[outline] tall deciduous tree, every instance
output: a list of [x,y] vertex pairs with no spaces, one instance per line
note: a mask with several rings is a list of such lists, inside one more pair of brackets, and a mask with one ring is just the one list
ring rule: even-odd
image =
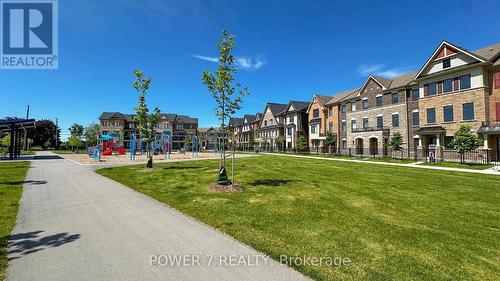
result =
[[93,146],[97,145],[99,135],[101,131],[100,126],[97,124],[93,123],[91,124],[85,128],[84,133],[84,138],[88,145]]
[[56,124],[50,120],[40,120],[36,122],[36,126],[34,130],[30,130],[27,137],[33,139],[33,146],[39,146],[43,149],[46,149],[48,147],[53,147],[57,149],[60,143],[61,143],[60,138],[60,130]]
[[471,133],[471,127],[467,125],[461,125],[459,129],[455,134],[451,144],[457,151],[461,156],[461,163],[465,162],[464,161],[464,156],[465,152],[474,150],[479,147],[481,142],[480,138]]
[[153,166],[153,157],[152,148],[154,137],[156,132],[155,128],[157,127],[160,117],[160,110],[157,108],[154,109],[153,113],[149,114],[149,109],[146,103],[146,99],[145,98],[150,86],[152,81],[152,77],[146,77],[142,71],[138,70],[134,70],[135,80],[133,84],[133,88],[137,91],[138,95],[138,104],[136,108],[135,107],[136,113],[134,117],[134,121],[136,122],[138,131],[139,131],[141,138],[145,140],[147,144],[147,153],[148,159],[146,167],[151,169]]
[[78,148],[82,145],[82,137],[84,132],[84,128],[82,125],[74,123],[69,129],[70,133],[69,144],[72,148],[73,152],[75,147],[76,147],[76,151],[78,152]]
[[216,102],[215,113],[220,122],[220,131],[223,135],[218,184],[225,185],[230,185],[231,181],[227,177],[225,166],[226,160],[225,149],[225,145],[227,134],[226,121],[241,108],[242,98],[250,93],[247,87],[243,88],[240,83],[236,82],[234,76],[238,72],[234,64],[235,58],[232,54],[232,50],[235,44],[234,37],[223,30],[221,40],[216,45],[219,51],[220,56],[218,60],[219,64],[215,73],[204,71],[202,74],[202,81],[207,87],[212,96]]

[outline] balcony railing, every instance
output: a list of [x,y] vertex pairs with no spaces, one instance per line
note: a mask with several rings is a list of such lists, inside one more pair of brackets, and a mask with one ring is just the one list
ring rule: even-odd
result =
[[382,131],[388,131],[390,130],[389,127],[367,127],[363,128],[356,128],[352,129],[352,131],[353,133],[362,132]]
[[483,121],[482,124],[483,127],[500,127],[500,121]]

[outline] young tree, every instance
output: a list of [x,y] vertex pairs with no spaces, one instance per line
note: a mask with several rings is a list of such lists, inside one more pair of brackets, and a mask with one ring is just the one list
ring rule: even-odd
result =
[[256,143],[255,139],[251,138],[249,141],[249,151],[250,149],[254,150],[257,143]]
[[392,150],[397,151],[401,150],[402,149],[403,139],[400,133],[398,132],[397,132],[393,134],[388,144],[388,145]]
[[137,91],[138,95],[138,104],[136,108],[135,107],[136,113],[134,117],[134,121],[136,122],[138,131],[139,131],[141,138],[145,140],[147,144],[147,155],[148,159],[146,167],[149,168],[153,168],[153,154],[151,150],[152,148],[154,137],[156,132],[155,128],[157,127],[160,117],[160,110],[157,108],[154,109],[153,113],[149,114],[149,109],[146,103],[145,97],[147,92],[148,91],[152,81],[152,77],[145,77],[143,72],[139,70],[134,70],[135,80],[132,86]]
[[297,140],[297,147],[298,151],[304,151],[307,147],[307,141],[305,137],[304,136],[300,136]]
[[275,138],[274,141],[279,151],[282,151],[283,149],[284,144],[285,142],[285,138],[283,136],[279,136]]
[[450,144],[457,150],[461,157],[461,163],[464,163],[464,153],[468,151],[472,151],[479,147],[481,142],[480,138],[472,134],[470,126],[466,125],[461,125],[459,129],[455,134],[453,139]]
[[325,145],[327,145],[329,149],[329,154],[333,153],[332,152],[332,147],[335,147],[336,145],[337,140],[336,139],[332,132],[328,132],[324,141]]
[[76,146],[76,150],[78,153],[78,149],[82,144],[82,137],[84,132],[84,128],[82,125],[74,123],[69,129],[70,133],[69,144],[72,148],[72,152]]
[[207,87],[212,96],[216,102],[215,113],[220,122],[220,131],[223,135],[219,174],[218,180],[218,184],[225,185],[230,185],[231,181],[227,177],[227,173],[225,167],[226,160],[225,149],[225,141],[227,134],[226,121],[241,108],[242,98],[250,93],[248,87],[242,88],[240,84],[236,82],[234,76],[238,72],[234,64],[235,58],[232,54],[232,50],[235,44],[234,37],[223,30],[221,40],[216,45],[219,51],[220,56],[218,60],[219,64],[216,72],[212,73],[205,70],[202,74],[202,81]]
[[99,135],[101,131],[100,126],[97,124],[93,123],[91,124],[85,128],[84,133],[84,138],[88,145],[92,146],[96,146],[97,144]]
[[191,138],[187,137],[185,137],[184,140],[184,151],[186,152],[190,149],[191,143]]

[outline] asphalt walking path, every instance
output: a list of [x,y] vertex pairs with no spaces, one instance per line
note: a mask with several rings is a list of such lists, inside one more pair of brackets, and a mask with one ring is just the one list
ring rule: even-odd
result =
[[273,153],[260,153],[266,155],[278,156],[289,157],[302,158],[323,160],[332,161],[351,162],[369,164],[382,165],[393,166],[408,167],[426,169],[448,171],[483,174],[496,175],[500,176],[500,172],[493,168],[482,170],[467,169],[446,167],[419,165],[423,163],[418,162],[407,164],[394,163],[386,162],[380,162],[365,160],[347,159],[343,158],[325,157],[316,156],[298,155],[291,154]]
[[95,173],[92,167],[83,166],[45,151],[37,156],[32,162],[26,178],[16,225],[9,243],[9,262],[7,270],[7,280],[52,280],[175,280],[308,280],[304,276],[285,266],[215,230],[159,202]]

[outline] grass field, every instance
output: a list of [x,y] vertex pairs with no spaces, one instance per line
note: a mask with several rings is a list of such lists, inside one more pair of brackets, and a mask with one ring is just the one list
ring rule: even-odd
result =
[[22,186],[28,169],[30,164],[29,162],[14,162],[10,163],[0,163],[0,280],[4,280],[5,276],[5,272],[7,265],[7,245],[10,234],[15,224],[19,202],[22,192]]
[[216,180],[218,161],[196,161],[159,164],[157,171],[141,172],[142,166],[107,168],[98,172],[152,197],[204,222],[277,259],[280,255],[318,257],[348,257],[352,262],[350,266],[337,268],[329,266],[294,266],[300,271],[316,280],[496,280],[500,271],[499,258],[500,224],[500,177],[411,168],[275,156],[263,156],[237,160],[237,182],[248,187],[243,193],[217,194],[206,192],[206,186]]
[[419,165],[433,166],[442,167],[459,168],[468,169],[481,170],[488,169],[494,167],[494,165],[484,164],[471,164],[463,163],[465,164],[450,162],[429,162],[427,163],[423,163]]

